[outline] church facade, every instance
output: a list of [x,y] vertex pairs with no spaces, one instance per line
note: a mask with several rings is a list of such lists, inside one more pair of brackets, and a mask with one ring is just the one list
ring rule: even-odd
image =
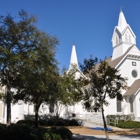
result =
[[[120,74],[124,77],[128,78],[127,83],[128,87],[129,87],[127,91],[123,91],[122,93],[124,98],[122,102],[118,101],[117,99],[113,99],[109,100],[109,106],[105,107],[105,115],[114,115],[118,114],[120,115],[124,114],[127,115],[131,114],[134,115],[136,121],[140,121],[140,52],[137,46],[136,45],[136,37],[133,31],[127,22],[124,15],[122,11],[120,11],[118,22],[118,24],[114,29],[113,35],[112,38],[112,44],[113,50],[112,57],[106,59],[105,61],[107,61],[110,66],[115,68],[119,70]],[[84,110],[81,103],[77,103],[75,106],[71,106],[64,108],[63,109],[60,115],[62,117],[66,118],[70,118],[74,117],[76,118],[85,119],[93,122],[100,123],[102,122],[102,119],[101,112],[93,113],[95,112],[88,112]],[[34,114],[34,106],[31,104],[24,104],[21,100],[19,103],[15,104],[16,105],[11,104],[12,118],[12,122],[15,122],[19,120],[24,119],[24,115],[33,114]],[[0,122],[5,123],[6,123],[6,105],[1,99],[0,101]],[[72,46],[72,51],[69,70],[70,69],[72,64],[77,65],[77,69],[78,67],[78,60],[77,58],[75,45]],[[49,107],[45,105],[41,105],[39,112],[40,115],[45,115],[49,114]],[[0,87],[0,89],[3,93],[7,91],[5,87]],[[76,74],[77,78],[81,73],[80,72]]]
[[[114,109],[113,114],[119,113],[124,114],[133,114],[135,118],[135,120],[140,121],[140,108],[139,110],[140,104],[140,52],[137,46],[136,45],[136,37],[133,31],[127,22],[124,15],[122,11],[120,11],[118,23],[118,26],[115,27],[112,38],[112,42],[113,52],[112,57],[111,57],[106,60],[109,64],[111,66],[119,70],[119,71],[123,78],[124,77],[128,78],[127,82],[128,88],[128,90],[122,92],[124,98],[123,102],[120,102],[116,100],[116,105],[114,105]],[[107,111],[107,114],[109,114],[109,111]]]
[[[106,59],[105,61],[112,67],[119,70],[119,74],[120,73],[122,77],[124,77],[128,78],[127,83],[128,88],[126,91],[122,91],[122,94],[124,98],[122,102],[117,100],[116,98],[114,99],[108,99],[109,105],[110,106],[104,107],[105,109],[105,115],[133,115],[136,121],[140,121],[140,72],[140,51],[136,45],[136,37],[134,33],[129,24],[128,24],[122,11],[120,11],[118,22],[118,24],[114,29],[113,35],[112,38],[112,44],[113,50],[112,55],[111,57]],[[75,110],[78,110],[75,113],[81,112],[89,114],[85,117],[92,115],[87,112],[82,110],[82,108],[79,112],[80,107],[75,106]],[[101,114],[100,113],[96,114],[96,113],[93,115],[98,117],[96,118],[100,118]],[[75,64],[77,64],[77,59],[75,55],[70,57],[76,58],[75,60]],[[74,59],[71,58],[72,62],[70,63],[74,63]],[[75,46],[73,45],[74,50],[75,50]],[[72,52],[73,54],[73,49]]]

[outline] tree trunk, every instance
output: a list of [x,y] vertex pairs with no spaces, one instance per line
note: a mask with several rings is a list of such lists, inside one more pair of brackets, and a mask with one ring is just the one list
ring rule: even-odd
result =
[[7,124],[5,125],[9,126],[11,123],[11,93],[10,88],[11,87],[7,86],[7,94],[6,98],[7,104]]
[[35,104],[35,128],[38,128],[38,115],[39,105]]
[[106,122],[104,114],[104,110],[102,106],[101,112],[102,110],[102,115],[104,126],[106,136],[106,140],[109,140],[108,132]]

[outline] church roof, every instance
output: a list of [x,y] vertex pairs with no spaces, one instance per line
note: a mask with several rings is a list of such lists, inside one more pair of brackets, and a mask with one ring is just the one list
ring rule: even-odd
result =
[[[116,59],[112,60],[112,57],[110,57],[104,60],[110,65],[110,66],[114,68],[124,59],[128,52],[132,49],[134,45],[133,45],[129,48],[128,49],[122,56],[121,56]],[[136,80],[131,86],[130,88],[129,86],[129,88],[124,95],[124,96],[133,95],[135,94],[140,87],[140,79]],[[97,70],[97,68],[98,68],[100,63],[99,63],[95,66]]]
[[[122,59],[123,61],[123,59],[131,49],[134,45],[133,45],[129,48],[128,49],[125,53],[126,54],[124,54],[116,59],[112,61],[112,59],[111,61],[112,57],[108,58],[105,60],[111,67],[115,68],[121,61]],[[140,79],[139,79],[135,81],[134,82],[129,88],[124,95],[125,96],[133,95],[137,92],[140,87]]]
[[121,56],[113,60],[112,61],[112,57],[110,57],[104,60],[112,67],[115,68],[124,57],[131,49],[134,45],[133,45],[129,48],[128,49],[122,56]]
[[135,81],[134,82],[131,86],[126,92],[124,95],[125,96],[133,95],[137,92],[140,87],[140,79],[139,79]]

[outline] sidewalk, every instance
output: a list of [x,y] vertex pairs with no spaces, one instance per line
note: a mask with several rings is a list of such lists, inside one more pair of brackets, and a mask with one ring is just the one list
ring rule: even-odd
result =
[[[93,122],[84,121],[83,126],[90,127],[90,128],[97,127],[105,127],[103,125],[92,123]],[[108,127],[113,129],[114,130],[119,130],[117,131],[125,130],[117,127],[112,126],[108,126]]]
[[[95,135],[81,134],[73,134],[73,138],[75,138],[75,140],[79,140],[77,139],[82,140],[106,140],[106,136],[104,135]],[[109,135],[109,139],[112,140],[140,140],[140,134],[138,135]],[[103,127],[103,125],[96,124],[91,122],[84,121],[83,126],[90,127],[90,128]],[[117,127],[112,126],[108,126],[108,127],[113,129],[115,131],[123,131],[125,130]]]
[[[104,135],[93,135],[95,136],[91,135],[73,135],[73,138],[77,138],[77,140],[79,139],[80,140],[106,140],[106,136]],[[110,140],[140,140],[140,136],[126,136],[122,135],[124,136],[120,135],[113,135],[115,136],[111,135],[109,137]]]

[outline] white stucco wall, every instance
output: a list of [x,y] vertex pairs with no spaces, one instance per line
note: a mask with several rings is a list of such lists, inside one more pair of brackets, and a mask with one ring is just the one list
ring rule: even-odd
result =
[[[119,68],[120,74],[121,72],[122,77],[127,77],[128,78],[127,82],[128,86],[132,85],[132,84],[135,80],[140,79],[140,61],[137,60],[125,59],[123,63]],[[135,79],[132,75],[132,70],[136,70],[138,74],[138,75]],[[136,66],[132,66],[132,62],[136,62]]]

